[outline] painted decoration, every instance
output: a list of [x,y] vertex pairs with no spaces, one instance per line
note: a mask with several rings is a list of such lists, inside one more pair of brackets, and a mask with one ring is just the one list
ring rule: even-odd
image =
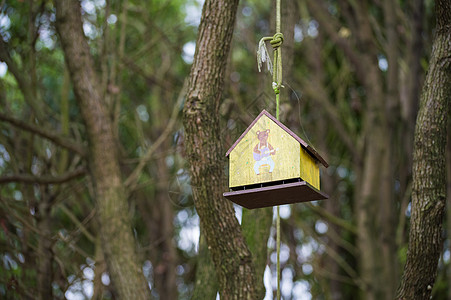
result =
[[258,141],[257,145],[253,148],[253,157],[255,161],[254,170],[257,175],[260,175],[260,167],[265,165],[269,165],[270,169],[269,168],[269,173],[273,172],[275,164],[271,157],[273,154],[274,156],[276,151],[268,141],[268,135],[269,137],[270,128],[262,131],[257,131],[257,135]]

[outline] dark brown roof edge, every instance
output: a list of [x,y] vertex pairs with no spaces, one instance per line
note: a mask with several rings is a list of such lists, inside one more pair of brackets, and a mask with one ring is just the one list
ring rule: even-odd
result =
[[318,154],[316,150],[299,137],[287,127],[279,121],[273,116],[268,112],[264,109],[254,120],[241,135],[230,148],[226,154],[226,158],[230,153],[242,139],[249,131],[261,117],[262,115],[266,115],[268,117],[273,121],[296,140],[300,143],[303,148],[304,148],[327,168],[329,166],[327,162]]
[[260,118],[263,114],[270,114],[265,111],[267,110],[263,110],[253,121],[241,135],[230,148],[227,152],[226,154],[226,158],[230,153],[242,139],[250,130]]

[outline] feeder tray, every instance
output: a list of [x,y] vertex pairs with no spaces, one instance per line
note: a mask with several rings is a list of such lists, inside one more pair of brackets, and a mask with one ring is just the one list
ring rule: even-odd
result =
[[274,185],[263,187],[239,190],[223,193],[224,197],[241,206],[250,209],[295,203],[327,199],[329,196],[313,187],[305,181]]
[[249,209],[318,200],[327,199],[327,195],[320,191],[320,180],[319,163],[328,168],[327,162],[310,146],[264,109],[225,154],[229,159],[229,187],[231,191],[223,194],[227,199]]

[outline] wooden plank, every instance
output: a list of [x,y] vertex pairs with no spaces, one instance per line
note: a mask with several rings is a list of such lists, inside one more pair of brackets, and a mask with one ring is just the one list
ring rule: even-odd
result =
[[300,148],[300,176],[298,176],[314,187],[319,190],[320,190],[320,180],[319,167],[317,162],[314,158],[310,156],[304,148]]
[[246,208],[251,209],[266,207],[303,202],[318,200],[328,199],[328,195],[318,190],[306,182],[304,181],[297,182],[251,189],[228,192],[224,193],[224,197],[233,202]]

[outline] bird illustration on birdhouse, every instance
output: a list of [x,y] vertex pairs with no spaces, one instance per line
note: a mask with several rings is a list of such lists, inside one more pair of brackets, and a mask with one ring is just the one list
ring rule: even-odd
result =
[[320,191],[320,173],[319,168],[320,164],[327,168],[327,162],[309,145],[264,109],[225,154],[229,159],[229,184],[230,192],[224,193],[224,197],[240,205],[249,209],[308,201],[327,199],[327,195]]

